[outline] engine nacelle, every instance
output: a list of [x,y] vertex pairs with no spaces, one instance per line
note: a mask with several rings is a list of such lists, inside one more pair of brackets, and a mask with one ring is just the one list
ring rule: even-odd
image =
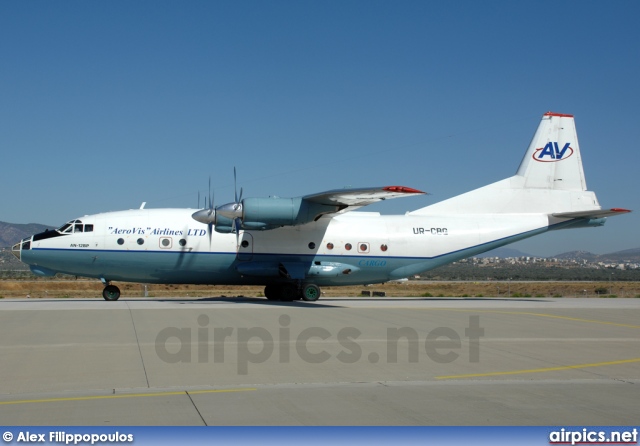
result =
[[282,226],[292,226],[304,224],[315,220],[325,213],[339,211],[339,206],[329,206],[311,202],[299,198],[247,198],[242,201],[242,211],[243,209],[242,222],[243,228],[250,229],[269,229]]

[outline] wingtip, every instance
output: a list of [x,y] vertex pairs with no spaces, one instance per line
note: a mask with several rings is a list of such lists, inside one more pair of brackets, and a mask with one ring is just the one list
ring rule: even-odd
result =
[[382,190],[393,192],[407,193],[414,194],[425,194],[427,193],[416,189],[404,186],[387,186],[382,189]]
[[550,116],[563,117],[574,118],[574,115],[570,114],[565,114],[549,111],[543,114],[545,115],[542,116]]

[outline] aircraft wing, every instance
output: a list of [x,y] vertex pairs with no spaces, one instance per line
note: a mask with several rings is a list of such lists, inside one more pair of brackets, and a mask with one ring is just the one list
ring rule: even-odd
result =
[[377,202],[389,199],[425,194],[426,193],[412,188],[401,186],[388,186],[384,187],[344,189],[332,190],[294,198],[269,197],[265,198],[246,198],[237,203],[231,203],[215,208],[215,213],[210,209],[203,209],[191,215],[199,223],[214,224],[216,232],[227,233],[237,231],[238,224],[244,230],[267,230],[285,226],[297,226],[316,221],[326,215],[333,215],[346,212]]
[[389,199],[427,194],[419,190],[403,186],[385,186],[387,187],[339,189],[303,196],[303,200],[323,205],[334,206],[339,206],[338,212],[347,212],[370,204]]
[[631,212],[630,210],[619,208],[613,208],[609,209],[588,211],[569,212],[563,213],[553,213],[552,216],[559,218],[601,218],[611,216],[619,215]]

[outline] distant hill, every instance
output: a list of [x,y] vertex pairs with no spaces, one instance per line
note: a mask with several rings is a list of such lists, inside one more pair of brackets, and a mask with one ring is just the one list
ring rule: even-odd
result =
[[[555,258],[563,260],[585,260],[589,262],[621,263],[628,262],[640,263],[640,247],[631,249],[599,255],[586,251],[572,251],[546,257],[551,258]],[[516,249],[502,247],[474,256],[479,258],[494,257],[505,258],[526,257],[540,257],[525,253]]]
[[565,260],[586,260],[592,262],[598,260],[599,255],[586,251],[571,251],[551,256],[554,258]]
[[45,225],[33,223],[27,224],[17,224],[2,222],[0,220],[0,248],[10,247],[17,243],[24,238],[37,233],[42,232],[47,229],[53,229],[53,227]]
[[533,257],[531,254],[525,253],[516,249],[503,247],[502,247],[474,256],[479,258],[496,257],[503,258],[524,257]]
[[608,254],[605,254],[599,257],[607,258],[613,261],[623,261],[640,262],[640,248],[632,248],[634,249],[629,249]]
[[574,259],[577,260],[586,260],[590,262],[620,263],[625,262],[640,262],[640,247],[626,250],[610,253],[600,255],[591,253],[586,251],[573,251],[560,254],[552,257],[568,260]]

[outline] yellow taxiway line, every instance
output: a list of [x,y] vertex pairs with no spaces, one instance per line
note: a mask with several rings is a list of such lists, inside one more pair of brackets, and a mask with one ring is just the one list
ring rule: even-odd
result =
[[520,374],[541,373],[555,371],[561,371],[606,366],[640,362],[640,358],[613,361],[594,363],[552,367],[533,369],[493,372],[456,375],[438,376],[434,378],[441,380],[448,379],[458,379],[482,377],[513,375]]
[[35,403],[62,402],[67,401],[82,401],[107,399],[130,398],[166,396],[189,395],[207,394],[218,393],[225,393],[251,391],[258,390],[255,388],[237,388],[235,389],[223,389],[207,390],[185,391],[176,391],[166,392],[125,394],[101,395],[74,397],[49,398],[43,399],[4,401],[0,401],[0,405],[9,405]]

